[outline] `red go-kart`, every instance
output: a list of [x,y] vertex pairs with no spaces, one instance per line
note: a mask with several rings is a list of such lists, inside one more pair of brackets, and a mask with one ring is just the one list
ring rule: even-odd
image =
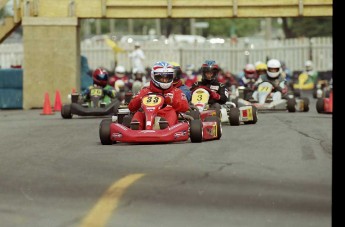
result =
[[333,89],[331,89],[329,93],[329,97],[325,98],[318,98],[318,99],[316,103],[316,109],[318,113],[333,113]]
[[192,117],[183,116],[181,120],[180,118],[177,124],[170,127],[162,127],[162,124],[167,124],[167,122],[158,121],[160,120],[156,113],[165,106],[164,102],[164,98],[161,94],[149,93],[142,98],[141,111],[145,112],[145,128],[142,130],[134,130],[120,123],[114,122],[110,119],[105,119],[101,121],[99,129],[99,135],[102,145],[110,145],[117,142],[136,143],[164,143],[171,142],[186,141],[190,138],[192,143],[202,142],[204,140],[220,139],[222,132],[220,121],[209,121],[203,122],[199,119],[195,119]]

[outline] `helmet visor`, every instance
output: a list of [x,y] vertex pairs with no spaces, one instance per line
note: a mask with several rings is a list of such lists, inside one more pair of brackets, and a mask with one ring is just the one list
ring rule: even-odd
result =
[[102,81],[106,81],[108,78],[107,74],[98,74],[97,77],[97,79]]
[[256,74],[254,73],[248,73],[244,75],[246,76],[246,78],[252,79],[256,77]]
[[168,83],[172,82],[174,77],[174,73],[170,72],[155,72],[154,74],[154,78],[157,82],[164,83]]
[[279,68],[268,68],[268,71],[274,73],[279,72]]

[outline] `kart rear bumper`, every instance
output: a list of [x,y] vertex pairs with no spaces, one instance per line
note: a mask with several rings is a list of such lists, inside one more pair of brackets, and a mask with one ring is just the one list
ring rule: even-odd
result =
[[84,116],[103,116],[108,115],[115,114],[115,106],[119,106],[121,104],[117,101],[110,103],[109,105],[103,108],[99,107],[90,108],[88,107],[84,107],[81,105],[77,103],[71,103],[71,113],[75,115]]
[[286,100],[281,100],[277,101],[273,101],[269,103],[262,103],[264,104],[258,103],[253,103],[253,106],[255,106],[259,112],[264,111],[286,111],[287,109],[286,104],[287,106]]

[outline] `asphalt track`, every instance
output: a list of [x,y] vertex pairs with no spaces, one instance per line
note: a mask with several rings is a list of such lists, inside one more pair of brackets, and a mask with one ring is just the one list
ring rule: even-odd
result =
[[212,141],[195,144],[188,142],[169,144],[143,145],[117,144],[106,146],[101,145],[98,134],[100,118],[84,118],[74,116],[71,120],[62,119],[60,113],[44,116],[40,115],[41,110],[0,110],[0,226],[11,227],[21,226],[30,227],[101,226],[136,227],[210,227],[278,227],[328,227],[332,225],[332,114],[318,114],[315,109],[315,100],[311,98],[310,111],[291,113],[285,112],[259,113],[257,125],[223,126],[223,135],[219,141]]

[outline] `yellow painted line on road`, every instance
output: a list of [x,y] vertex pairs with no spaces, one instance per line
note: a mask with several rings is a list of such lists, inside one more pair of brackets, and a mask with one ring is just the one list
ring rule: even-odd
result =
[[107,222],[114,209],[118,206],[119,201],[121,197],[124,193],[127,188],[146,174],[132,174],[124,177],[119,180],[109,187],[108,189],[102,196],[97,203],[89,213],[82,221],[81,227],[103,227]]

